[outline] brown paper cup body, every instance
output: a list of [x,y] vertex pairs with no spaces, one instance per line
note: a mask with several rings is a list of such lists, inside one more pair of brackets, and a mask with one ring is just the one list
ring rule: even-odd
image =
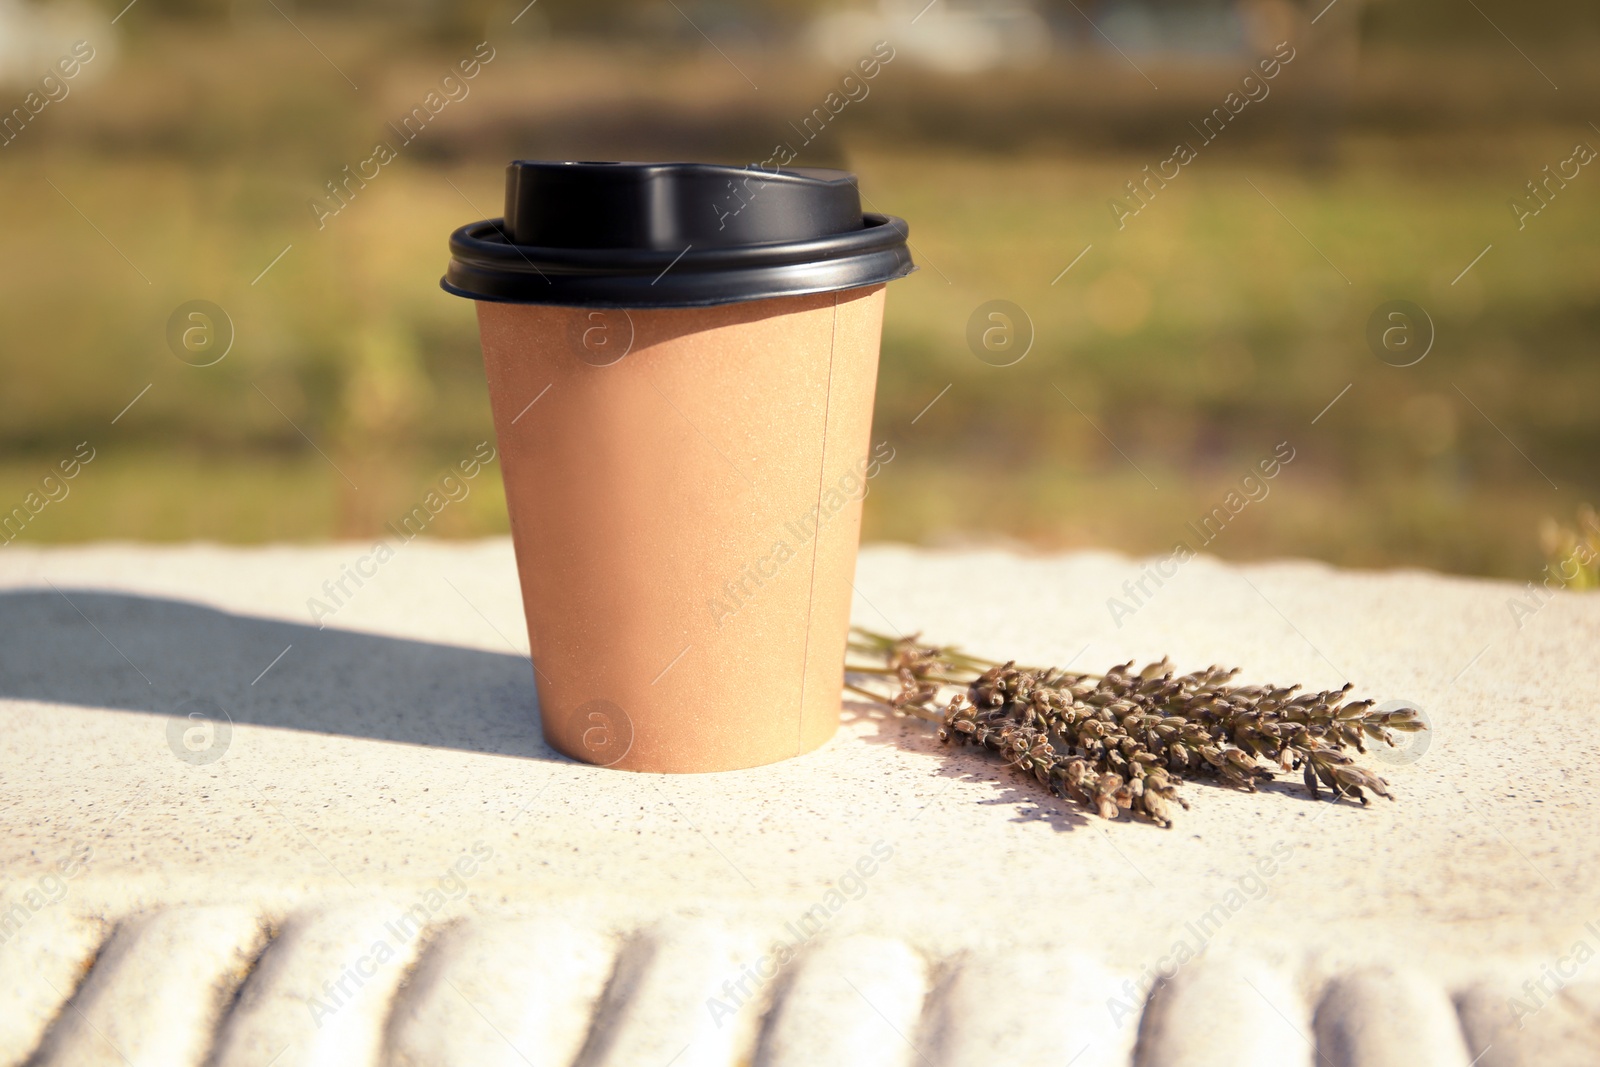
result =
[[869,443],[884,295],[877,287],[691,309],[598,309],[478,302],[480,328],[545,737],[558,751],[587,762],[643,771],[697,772],[745,768],[792,757],[823,744],[837,729],[862,498],[889,451]]

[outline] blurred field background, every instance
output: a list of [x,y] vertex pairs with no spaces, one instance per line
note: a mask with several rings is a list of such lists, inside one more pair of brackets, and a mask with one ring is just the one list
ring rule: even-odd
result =
[[[1576,0],[1529,5],[1490,0],[1191,3],[883,4],[620,2],[292,4],[287,0],[39,6],[0,0],[0,106],[10,112],[78,39],[91,41],[96,57],[0,151],[0,512],[12,508],[84,440],[96,451],[65,497],[32,516],[18,544],[106,539],[269,541],[370,537],[492,434],[471,306],[437,289],[452,228],[499,212],[503,164],[513,157],[761,162],[881,39],[896,55],[796,161],[855,169],[873,208],[908,218],[921,271],[890,289],[875,433],[897,449],[867,500],[866,537],[938,544],[990,541],[1164,553],[1281,441],[1296,459],[1207,549],[1226,557],[1311,556],[1350,566],[1412,566],[1531,579],[1544,562],[1539,525],[1599,498],[1600,166],[1583,166],[1520,231],[1508,202],[1585,143],[1600,148],[1600,9]],[[1296,51],[1270,88],[1119,231],[1107,203],[1182,140],[1283,39]],[[495,58],[322,228],[310,205],[398,121],[484,40]],[[1392,298],[1423,305],[1438,331],[1427,358],[1404,369],[1379,362],[1365,341],[1369,315]],[[232,351],[213,367],[187,366],[168,349],[168,315],[197,298],[224,307],[236,331]],[[967,346],[968,317],[995,298],[1018,304],[1032,322],[1033,348],[1013,367],[986,365]],[[506,530],[498,485],[489,477],[438,517],[434,534],[473,537]]]

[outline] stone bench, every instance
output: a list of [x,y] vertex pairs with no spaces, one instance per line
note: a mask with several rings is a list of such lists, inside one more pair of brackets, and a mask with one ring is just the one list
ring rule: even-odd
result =
[[4,548],[0,564],[0,1064],[285,1067],[316,1064],[790,1064],[1495,1065],[1600,1063],[1600,873],[1597,869],[1600,597],[1559,593],[1536,611],[1511,612],[1516,585],[1411,572],[1363,573],[1298,562],[1237,566],[1199,557],[1124,612],[1107,606],[1146,565],[1101,552],[1045,556],[868,547],[856,576],[858,623],[962,644],[974,652],[1097,670],[1131,658],[1241,666],[1244,677],[1416,701],[1435,727],[1417,746],[1366,759],[1399,798],[1367,807],[1308,800],[1293,775],[1255,795],[1194,783],[1174,829],[1092,818],[974,752],[943,747],[928,727],[845,701],[841,733],[820,751],[775,766],[715,775],[643,776],[571,763],[541,741],[510,545],[499,541],[409,544],[316,628],[306,607],[366,546]]

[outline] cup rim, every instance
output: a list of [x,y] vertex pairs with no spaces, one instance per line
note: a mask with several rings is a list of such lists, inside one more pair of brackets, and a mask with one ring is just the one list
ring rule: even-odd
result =
[[451,260],[440,287],[455,295],[481,301],[576,306],[644,308],[712,306],[778,297],[838,291],[887,282],[916,271],[907,243],[908,228],[902,218],[863,212],[861,229],[801,240],[685,250],[539,247],[511,243],[502,218],[481,220],[456,229],[450,240]]

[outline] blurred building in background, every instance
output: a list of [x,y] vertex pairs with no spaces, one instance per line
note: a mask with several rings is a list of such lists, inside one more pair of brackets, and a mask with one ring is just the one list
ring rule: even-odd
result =
[[846,68],[880,40],[892,40],[908,62],[949,74],[966,74],[1004,67],[1030,67],[1046,62],[1059,47],[1046,20],[1028,0],[993,3],[941,0],[935,7],[899,0],[881,0],[877,7],[832,10],[817,14],[807,33],[820,61]]
[[31,4],[18,0],[0,0],[0,84],[16,87],[34,84],[52,68],[58,59],[75,42],[93,35],[103,40],[105,53],[96,58],[104,60],[87,80],[98,80],[112,65],[118,35],[105,35],[106,16],[101,10],[85,2],[70,2],[48,5]]

